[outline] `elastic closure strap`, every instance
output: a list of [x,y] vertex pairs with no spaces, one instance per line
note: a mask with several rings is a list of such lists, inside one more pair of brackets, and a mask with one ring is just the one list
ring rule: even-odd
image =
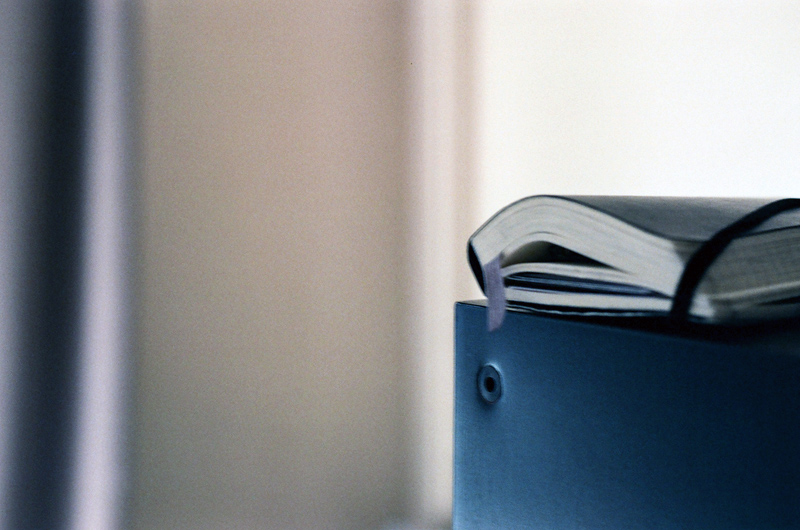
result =
[[785,211],[800,208],[800,199],[790,198],[775,201],[762,206],[722,229],[700,246],[690,258],[682,274],[674,295],[670,315],[673,319],[684,320],[688,318],[689,310],[697,287],[708,269],[715,260],[735,238],[753,229],[772,217]]

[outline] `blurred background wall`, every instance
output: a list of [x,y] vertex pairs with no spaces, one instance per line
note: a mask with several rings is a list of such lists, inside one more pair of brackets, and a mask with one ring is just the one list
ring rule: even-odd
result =
[[487,216],[517,197],[538,193],[625,194],[719,196],[787,196],[800,193],[800,45],[800,6],[795,2],[775,0],[726,2],[717,0],[646,2],[633,0],[593,1],[540,1],[477,2],[475,21],[475,134],[480,218]]
[[410,511],[408,349],[409,163],[409,58],[406,30],[408,6],[404,2],[230,1],[189,2],[154,0],[142,3],[143,149],[141,356],[139,360],[132,520],[134,528],[375,528],[405,518]]
[[800,195],[800,45],[800,7],[794,2],[703,2],[351,1],[141,1],[142,138],[140,355],[137,360],[130,523],[134,529],[199,528],[342,529],[445,526],[449,516],[451,459],[452,302],[477,295],[464,258],[465,239],[490,213],[520,196],[537,193],[724,195]]

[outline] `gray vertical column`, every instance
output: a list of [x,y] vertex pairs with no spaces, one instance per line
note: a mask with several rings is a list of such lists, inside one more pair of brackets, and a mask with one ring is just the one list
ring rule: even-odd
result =
[[9,528],[12,498],[11,491],[18,488],[12,481],[12,469],[18,470],[20,466],[14,466],[20,438],[14,427],[21,422],[21,364],[24,356],[23,345],[23,327],[31,317],[27,315],[31,304],[26,302],[29,297],[24,285],[27,275],[26,266],[29,255],[26,251],[30,246],[27,235],[33,205],[31,195],[37,178],[34,173],[37,147],[37,116],[41,98],[40,69],[42,40],[41,23],[42,8],[37,1],[13,0],[0,4],[0,504],[0,528]]
[[123,487],[126,367],[130,352],[132,227],[131,86],[130,8],[122,2],[12,1],[0,6],[0,32],[2,36],[0,96],[0,187],[0,300],[0,393],[0,526],[7,528],[110,528],[119,525]]

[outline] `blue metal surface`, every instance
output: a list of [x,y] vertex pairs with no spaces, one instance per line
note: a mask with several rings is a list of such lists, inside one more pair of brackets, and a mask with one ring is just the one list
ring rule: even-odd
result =
[[[755,332],[735,338],[702,338],[559,319],[511,311],[500,330],[488,333],[485,306],[460,302],[456,308],[456,354],[454,530],[497,528],[508,529],[800,529],[800,334],[790,330]],[[489,401],[481,369],[488,364],[500,374],[488,383],[497,400]]]

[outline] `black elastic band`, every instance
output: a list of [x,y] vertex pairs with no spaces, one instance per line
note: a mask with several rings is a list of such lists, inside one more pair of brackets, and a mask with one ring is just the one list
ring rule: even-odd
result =
[[791,198],[782,199],[769,203],[757,209],[722,229],[698,248],[688,261],[680,280],[674,296],[670,316],[673,318],[682,320],[687,318],[691,303],[696,289],[705,273],[713,262],[724,250],[733,239],[756,227],[773,216],[788,210],[800,208],[800,199]]

